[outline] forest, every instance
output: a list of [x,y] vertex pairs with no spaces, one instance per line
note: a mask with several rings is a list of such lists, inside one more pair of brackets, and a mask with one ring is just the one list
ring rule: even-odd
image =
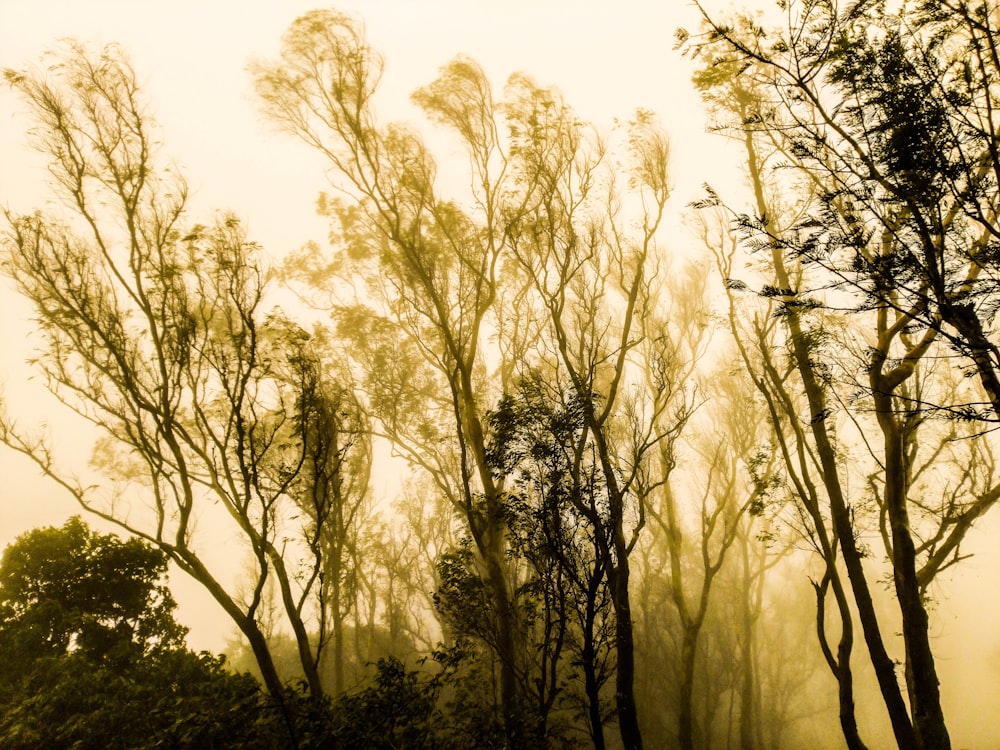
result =
[[[1000,33],[996,0],[778,0],[769,14],[701,10],[700,26],[666,31],[665,43],[690,64],[716,139],[737,155],[741,186],[706,185],[675,223],[671,139],[657,112],[640,109],[604,125],[583,120],[557,88],[519,71],[497,86],[473,57],[456,56],[410,96],[422,123],[385,121],[375,104],[387,57],[368,42],[363,19],[333,9],[306,12],[282,33],[279,53],[248,64],[257,109],[276,134],[307,149],[329,186],[315,203],[329,233],[285,254],[261,246],[235,212],[194,215],[188,179],[161,138],[127,49],[65,40],[41,63],[2,74],[23,107],[24,128],[48,167],[48,200],[28,213],[2,206],[0,252],[3,274],[33,309],[36,378],[92,433],[90,459],[76,466],[61,460],[58,435],[10,414],[0,394],[0,439],[73,499],[79,516],[20,535],[0,560],[0,748],[574,748],[938,750],[1000,742],[991,716],[974,728],[949,719],[949,707],[971,690],[938,649],[952,573],[968,564],[968,542],[1000,499],[995,427],[1000,418]],[[224,655],[189,650],[169,582],[181,576],[198,582],[236,635]],[[240,568],[237,578],[217,563],[220,544]],[[1000,685],[1000,650],[981,654]]]

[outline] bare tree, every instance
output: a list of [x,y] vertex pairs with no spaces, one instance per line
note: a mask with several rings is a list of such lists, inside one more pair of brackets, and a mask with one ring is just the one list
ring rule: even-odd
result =
[[[677,612],[680,624],[678,734],[679,746],[687,750],[707,742],[708,721],[697,731],[695,716],[695,683],[701,635],[709,611],[713,589],[735,543],[747,534],[746,526],[751,510],[759,513],[770,489],[775,455],[761,447],[761,422],[751,406],[755,401],[737,382],[720,374],[711,407],[711,429],[702,431],[693,447],[688,470],[681,479],[670,468],[648,511],[657,528],[658,543],[665,547],[667,562],[667,589]],[[744,704],[740,719],[749,732],[753,702]],[[747,613],[741,637],[749,643],[753,630]],[[698,501],[679,502],[677,494],[700,495]],[[752,701],[752,689],[744,687],[745,697]],[[691,461],[696,461],[700,471],[690,472]],[[744,665],[750,675],[749,658],[743,653]],[[674,456],[662,456],[663,463],[673,463]]]

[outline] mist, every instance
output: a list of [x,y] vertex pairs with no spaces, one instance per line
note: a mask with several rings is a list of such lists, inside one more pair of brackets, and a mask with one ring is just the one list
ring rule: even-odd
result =
[[12,2],[1,9],[5,120],[0,124],[3,308],[0,424],[4,558],[0,563],[0,652],[14,667],[0,683],[0,746],[104,746],[114,734],[128,746],[507,748],[998,748],[993,712],[1000,675],[996,422],[1000,404],[996,219],[1000,205],[992,105],[998,6],[987,0],[941,12],[916,4],[777,3],[666,9],[514,3],[501,9],[381,2],[335,10],[225,5],[137,11],[114,2],[47,16]]

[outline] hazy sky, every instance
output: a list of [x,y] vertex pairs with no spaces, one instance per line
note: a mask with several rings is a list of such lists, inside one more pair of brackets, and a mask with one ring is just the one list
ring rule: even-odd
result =
[[[325,185],[321,162],[308,148],[268,127],[256,111],[245,66],[253,56],[276,56],[282,33],[299,14],[323,5],[305,0],[138,2],[131,0],[0,0],[0,69],[33,67],[61,38],[74,37],[95,47],[116,42],[124,48],[138,73],[161,133],[166,153],[182,167],[193,190],[192,220],[209,221],[215,209],[233,210],[247,222],[251,237],[277,255],[325,236],[325,224],[313,213],[317,194]],[[573,0],[357,0],[335,6],[364,19],[370,42],[383,53],[387,65],[377,106],[381,117],[424,123],[407,98],[414,89],[433,80],[439,67],[459,53],[478,59],[498,90],[513,71],[525,71],[543,85],[557,85],[580,116],[608,128],[615,117],[627,118],[638,106],[658,112],[674,141],[675,209],[683,207],[726,161],[718,158],[722,140],[706,134],[699,103],[689,85],[689,67],[673,49],[675,27],[698,23],[693,6],[674,0],[608,3]],[[8,408],[25,427],[46,423],[65,466],[84,466],[89,456],[89,442],[31,376],[25,362],[32,354],[30,311],[3,280],[0,293],[0,383]],[[76,509],[71,500],[22,457],[0,447],[0,549],[24,531],[42,524],[59,524]],[[29,212],[46,201],[44,160],[27,148],[26,121],[15,97],[7,88],[0,91],[0,205]],[[191,627],[195,647],[221,648],[218,610],[210,599],[176,573],[172,582],[180,589],[181,619]]]
[[[184,2],[0,0],[0,69],[30,67],[61,37],[75,37],[94,46],[117,41],[130,55],[162,132],[165,149],[184,169],[193,191],[192,219],[210,220],[214,209],[235,210],[248,224],[251,236],[277,255],[325,235],[324,223],[314,215],[315,197],[325,185],[320,158],[291,138],[269,129],[254,109],[245,65],[254,56],[274,57],[283,31],[300,13],[321,5],[303,0],[209,0]],[[681,207],[697,195],[701,182],[726,182],[725,141],[707,134],[699,104],[688,83],[689,67],[672,49],[675,26],[696,26],[696,13],[684,0],[585,2],[578,0],[356,0],[336,6],[365,19],[371,43],[383,53],[387,66],[377,110],[386,119],[421,120],[407,98],[411,91],[433,79],[438,67],[460,52],[478,59],[499,89],[512,71],[524,71],[543,84],[556,84],[581,116],[604,125],[641,107],[657,111],[673,138],[674,207]],[[32,345],[28,311],[5,282],[0,290],[0,383],[9,406],[25,426],[46,420],[67,465],[85,463],[90,450],[37,384],[27,382]],[[996,576],[987,557],[964,564],[962,576],[940,602],[940,634],[953,637],[942,653],[942,671],[978,659],[964,650],[998,625],[998,597],[981,598]],[[26,460],[0,447],[0,549],[21,532],[42,524],[61,524],[76,508],[55,485],[41,478]],[[0,90],[0,204],[24,212],[44,204],[44,163],[25,149],[25,121],[10,90]],[[182,621],[193,628],[191,642],[195,648],[222,648],[224,636],[233,630],[207,595],[175,573]],[[681,233],[675,213],[665,242],[676,252],[692,242]],[[971,697],[960,707],[970,716],[989,709]],[[981,597],[974,614],[958,604],[965,597]],[[985,548],[988,536],[979,535],[968,549]]]

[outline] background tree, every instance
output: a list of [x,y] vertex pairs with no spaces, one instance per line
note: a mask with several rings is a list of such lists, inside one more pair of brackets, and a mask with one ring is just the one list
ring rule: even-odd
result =
[[[457,206],[437,199],[433,184],[434,164],[417,135],[400,126],[378,127],[371,110],[371,100],[381,74],[381,58],[368,47],[356,22],[336,12],[315,11],[296,20],[284,36],[280,62],[254,66],[258,94],[268,115],[276,122],[319,150],[351,189],[357,204],[331,203],[328,210],[352,260],[349,277],[365,285],[365,297],[389,309],[355,308],[341,313],[342,329],[357,338],[359,359],[382,366],[366,368],[366,387],[374,396],[373,411],[400,451],[431,472],[439,489],[465,518],[492,601],[496,621],[502,704],[508,742],[518,746],[522,698],[517,679],[521,656],[517,641],[518,619],[505,561],[505,538],[501,509],[501,492],[486,463],[484,416],[489,400],[483,376],[482,348],[486,323],[495,298],[494,273],[499,249],[492,181],[481,171],[486,227],[483,232]],[[494,147],[487,101],[477,97],[455,115],[470,128],[465,133],[474,164],[486,171]]]
[[[701,638],[717,577],[722,573],[731,549],[740,537],[747,534],[746,524],[751,513],[760,514],[770,489],[774,457],[761,448],[761,422],[749,406],[755,402],[738,380],[719,375],[711,409],[712,429],[695,437],[690,462],[702,467],[700,480],[680,479],[670,471],[648,513],[657,526],[658,540],[666,555],[667,588],[678,615],[680,629],[678,719],[678,745],[686,750],[709,743],[710,723],[707,716],[696,728],[695,703],[695,678],[700,649],[704,649]],[[749,727],[752,721],[752,692],[745,691],[749,702],[741,706],[740,722]],[[697,494],[700,502],[679,502],[678,494]],[[748,626],[742,637],[750,639],[754,628]],[[716,685],[709,693],[718,695],[720,685]],[[744,669],[750,667],[744,655]],[[722,430],[727,434],[720,440]]]
[[[345,629],[349,618],[353,613],[355,633],[361,628],[359,604],[359,573],[366,550],[362,549],[370,520],[368,491],[372,460],[369,421],[354,391],[353,380],[347,368],[335,365],[328,334],[319,327],[310,335],[292,323],[272,315],[268,329],[276,350],[284,350],[280,362],[285,365],[285,389],[296,398],[294,404],[280,407],[292,413],[289,455],[271,470],[279,481],[299,467],[294,482],[288,487],[288,495],[309,521],[302,525],[303,541],[311,559],[299,601],[284,603],[299,613],[298,621],[305,625],[308,607],[315,608],[315,633],[295,633],[301,661],[311,661],[318,673],[323,660],[329,660],[332,679],[329,686],[336,696],[345,690]],[[356,654],[358,663],[368,660]],[[312,646],[310,634],[317,640]]]

